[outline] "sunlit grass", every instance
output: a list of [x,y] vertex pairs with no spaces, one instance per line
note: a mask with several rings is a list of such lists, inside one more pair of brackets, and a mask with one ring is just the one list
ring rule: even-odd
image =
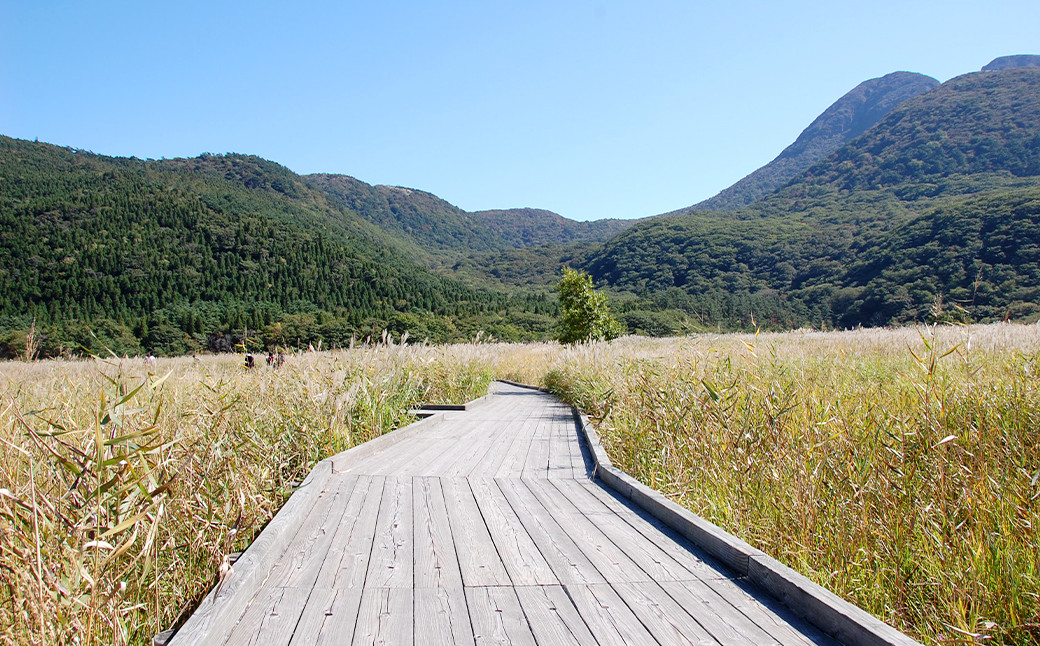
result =
[[317,460],[410,422],[407,411],[424,402],[460,402],[483,395],[492,376],[550,387],[591,414],[616,465],[925,643],[1037,643],[1040,629],[1040,439],[1040,330],[1035,326],[991,326],[745,335],[702,335],[678,339],[623,338],[613,343],[566,348],[553,343],[370,347],[293,355],[283,368],[245,370],[236,356],[170,359],[146,365],[140,360],[0,363],[0,642],[20,644],[146,644],[153,634],[171,626],[213,583],[228,553],[243,549]]
[[385,346],[333,353],[309,353],[291,357],[283,367],[245,370],[240,357],[228,356],[159,360],[149,366],[139,360],[3,363],[0,372],[0,642],[42,644],[147,644],[153,635],[170,626],[211,585],[229,553],[243,548],[318,460],[412,421],[407,411],[424,402],[462,402],[485,394],[492,373],[468,346],[438,348]]
[[991,638],[997,643],[1037,643],[1040,632],[1040,439],[1040,330],[1035,326],[997,326],[707,337],[659,342],[626,342],[574,351],[549,376],[547,384],[591,413],[614,463],[655,488],[906,632],[928,643],[970,643]]

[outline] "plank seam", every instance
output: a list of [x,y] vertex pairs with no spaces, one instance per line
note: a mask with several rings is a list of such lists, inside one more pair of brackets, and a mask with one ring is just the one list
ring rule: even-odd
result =
[[[291,524],[294,518],[315,503],[313,497],[318,494],[333,474],[344,470],[336,468],[335,461],[359,459],[398,443],[439,419],[437,413],[319,461],[300,485],[282,505],[263,530],[255,538],[232,569],[227,579],[214,585],[184,623],[161,634],[170,646],[190,646],[201,643],[211,637],[215,625],[227,619],[228,614],[237,611],[239,619],[254,599],[251,594],[243,605],[242,594],[231,594],[254,582],[258,576],[257,571],[266,560],[279,557],[295,535]],[[465,410],[485,404],[491,395],[485,395],[464,404]]]

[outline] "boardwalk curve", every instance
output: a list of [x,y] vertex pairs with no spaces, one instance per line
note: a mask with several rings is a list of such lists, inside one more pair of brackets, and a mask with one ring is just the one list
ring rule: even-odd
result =
[[[424,420],[322,461],[235,565],[233,574],[213,590],[170,641],[171,646],[214,645],[313,646],[327,644],[715,644],[839,644],[751,581],[747,565],[726,564],[725,551],[713,555],[689,539],[698,537],[657,510],[643,487],[609,465],[593,434],[586,444],[584,423],[553,396],[519,385],[497,382],[487,396],[459,410],[443,410]],[[828,630],[850,643],[915,643],[895,631],[862,639],[824,623]],[[614,478],[616,490],[589,476]],[[837,608],[858,610],[839,600]],[[785,597],[782,585],[773,593]]]

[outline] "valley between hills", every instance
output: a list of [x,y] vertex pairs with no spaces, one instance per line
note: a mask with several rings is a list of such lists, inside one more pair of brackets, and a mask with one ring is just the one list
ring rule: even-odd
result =
[[918,73],[898,72],[860,84],[825,111],[775,160],[709,200],[672,213],[629,220],[578,222],[533,207],[468,213],[428,192],[394,186],[372,186],[345,175],[299,175],[273,161],[235,153],[160,160],[109,157],[49,144],[0,137],[0,355],[21,356],[28,336],[37,339],[41,357],[73,353],[166,354],[309,346],[336,347],[387,333],[437,343],[484,336],[509,342],[554,338],[558,305],[552,289],[564,265],[587,271],[610,295],[612,308],[630,333],[660,336],[705,331],[883,326],[923,322],[1033,321],[1040,317],[1040,66],[1029,56],[999,58],[982,70],[941,83]]
[[[459,404],[485,395],[494,378],[538,384],[589,416],[615,466],[928,646],[1040,643],[1040,450],[1036,430],[1040,412],[1040,57],[1016,55],[943,83],[903,71],[865,82],[837,101],[771,163],[709,200],[664,215],[581,223],[531,207],[470,213],[415,188],[369,185],[344,175],[299,175],[273,161],[235,153],[162,160],[108,157],[57,145],[0,137],[0,355],[0,382],[0,644],[145,644],[183,620],[234,569],[230,555],[247,548],[318,462],[414,421],[410,411],[427,402]],[[629,334],[610,343],[560,344],[555,339],[560,306],[553,287],[565,265],[591,273]],[[287,362],[244,368],[240,353],[286,350]]]

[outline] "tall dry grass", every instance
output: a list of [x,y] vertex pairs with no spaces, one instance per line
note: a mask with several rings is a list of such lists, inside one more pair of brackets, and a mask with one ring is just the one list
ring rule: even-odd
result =
[[227,568],[226,555],[243,548],[318,460],[411,421],[406,411],[424,402],[462,402],[484,394],[492,377],[486,361],[478,360],[479,347],[380,347],[332,353],[312,353],[290,357],[283,367],[245,370],[240,358],[229,356],[160,360],[148,365],[138,359],[0,364],[0,639],[10,644],[148,644],[153,635],[169,627],[213,584],[215,574]]
[[565,354],[548,376],[547,385],[592,414],[614,463],[685,505],[925,643],[1039,643],[1040,631],[1040,330],[1035,326],[992,325],[970,327],[706,337],[656,342],[642,340],[582,348]]
[[410,421],[405,411],[424,401],[463,401],[483,394],[492,376],[549,386],[593,415],[615,464],[926,643],[1038,643],[1040,620],[1038,549],[1040,377],[1040,331],[1034,326],[991,326],[746,335],[711,335],[661,340],[634,338],[570,348],[552,344],[475,344],[440,347],[377,347],[293,356],[280,371],[261,366],[247,373],[235,357],[159,360],[149,367],[138,361],[0,363],[0,641],[14,644],[145,644],[209,588],[228,553],[243,548],[315,461]]

